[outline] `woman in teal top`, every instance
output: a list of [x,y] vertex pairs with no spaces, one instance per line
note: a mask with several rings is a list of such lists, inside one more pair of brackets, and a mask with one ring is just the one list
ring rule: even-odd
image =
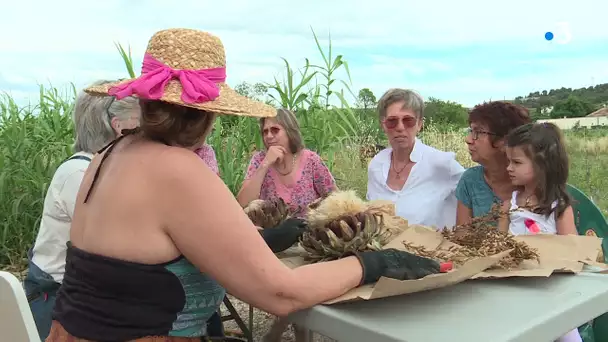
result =
[[456,196],[458,200],[456,224],[460,225],[468,222],[471,218],[486,215],[494,203],[498,203],[510,199],[513,189],[507,170],[508,161],[504,149],[504,139],[510,131],[521,125],[531,122],[528,111],[525,107],[501,101],[495,101],[475,106],[469,114],[469,133],[465,139],[472,160],[480,164],[466,170],[461,177],[456,189]]

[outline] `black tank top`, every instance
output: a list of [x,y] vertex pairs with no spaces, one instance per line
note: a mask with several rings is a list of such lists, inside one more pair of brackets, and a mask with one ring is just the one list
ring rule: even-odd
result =
[[[143,264],[121,260],[90,253],[75,247],[68,241],[67,246],[65,275],[57,296],[52,318],[57,321],[71,334],[76,337],[96,341],[125,341],[150,336],[202,337],[206,335],[206,322],[220,306],[225,295],[225,289],[208,276],[202,273],[183,256],[162,264]],[[117,142],[126,135],[137,131],[132,130],[102,149],[101,153],[108,147],[107,153],[103,156],[85,200],[86,202],[98,176],[99,170]]]

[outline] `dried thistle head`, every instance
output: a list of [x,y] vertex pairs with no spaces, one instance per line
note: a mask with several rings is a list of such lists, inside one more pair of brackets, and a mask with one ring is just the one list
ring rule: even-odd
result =
[[255,225],[264,229],[275,227],[285,220],[289,218],[292,214],[288,206],[280,196],[279,198],[270,200],[264,200],[258,199],[250,202],[244,209],[245,212],[253,223]]
[[394,203],[386,201],[374,201],[368,202],[359,198],[354,191],[334,191],[326,197],[309,206],[309,210],[306,217],[309,231],[305,232],[301,240],[301,245],[307,252],[310,258],[314,260],[329,260],[339,258],[349,252],[380,249],[394,234],[403,230],[407,225],[406,221],[394,218]]
[[310,260],[317,261],[338,259],[352,252],[358,252],[370,250],[380,250],[384,244],[386,244],[391,234],[384,227],[382,214],[367,211],[351,215],[344,215],[336,218],[320,226],[318,225],[309,226],[309,230],[303,234],[300,244],[307,253]]

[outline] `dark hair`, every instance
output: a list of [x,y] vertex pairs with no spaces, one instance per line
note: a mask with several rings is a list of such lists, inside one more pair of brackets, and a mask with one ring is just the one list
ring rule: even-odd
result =
[[140,129],[144,135],[151,139],[161,141],[167,144],[185,147],[190,147],[195,145],[201,141],[211,130],[215,118],[215,114],[194,108],[176,105],[156,100],[150,100],[140,99],[141,114],[140,125]]
[[553,212],[552,203],[557,200],[556,213],[559,218],[572,201],[566,189],[569,172],[569,160],[561,130],[555,125],[551,123],[532,123],[518,127],[509,134],[506,140],[506,146],[511,147],[520,146],[528,158],[532,160],[537,185],[535,191],[539,204],[534,212],[548,216]]
[[488,129],[494,135],[490,135],[491,142],[493,147],[495,142],[505,137],[514,129],[522,125],[532,122],[529,115],[529,111],[525,107],[507,102],[499,101],[492,101],[477,105],[469,112],[468,121],[469,125],[473,123],[482,124],[486,125]]

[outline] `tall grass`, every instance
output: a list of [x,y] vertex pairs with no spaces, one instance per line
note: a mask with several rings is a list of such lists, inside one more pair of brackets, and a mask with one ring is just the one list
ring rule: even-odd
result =
[[13,99],[7,95],[0,96],[0,265],[10,263],[19,263],[30,245],[34,241],[47,188],[55,170],[65,157],[71,154],[73,139],[73,124],[71,117],[73,98],[66,99],[61,97],[56,89],[46,89],[41,86],[38,105],[23,107],[17,106]]
[[[22,265],[27,250],[31,247],[37,232],[46,190],[56,168],[72,153],[73,127],[71,116],[76,90],[72,88],[68,94],[61,95],[56,89],[40,87],[38,103],[32,106],[18,106],[9,95],[0,96],[0,265]],[[322,61],[321,65],[313,65],[307,58],[301,71],[294,71],[292,64],[285,60],[285,79],[268,85],[276,104],[296,111],[307,147],[320,154],[336,178],[341,189],[355,189],[360,196],[365,196],[367,177],[367,161],[359,157],[359,147],[366,144],[385,143],[374,112],[350,108],[345,94],[350,94],[350,74],[344,56],[333,54],[330,44],[325,51],[315,34],[315,39]],[[207,142],[215,149],[222,178],[234,194],[238,192],[247,166],[253,151],[263,148],[258,121],[252,118],[220,116]],[[603,189],[608,188],[608,169],[601,165],[608,165],[608,139],[605,131],[572,131],[566,133],[571,162],[570,182],[592,197],[606,213],[608,206],[608,195]],[[428,123],[419,137],[426,143],[442,150],[455,152],[460,163],[467,167],[473,166],[467,152],[461,128],[439,126]],[[129,52],[116,44],[131,76],[134,70]],[[349,82],[336,78],[343,68]],[[331,105],[330,97],[338,100],[339,106]]]

